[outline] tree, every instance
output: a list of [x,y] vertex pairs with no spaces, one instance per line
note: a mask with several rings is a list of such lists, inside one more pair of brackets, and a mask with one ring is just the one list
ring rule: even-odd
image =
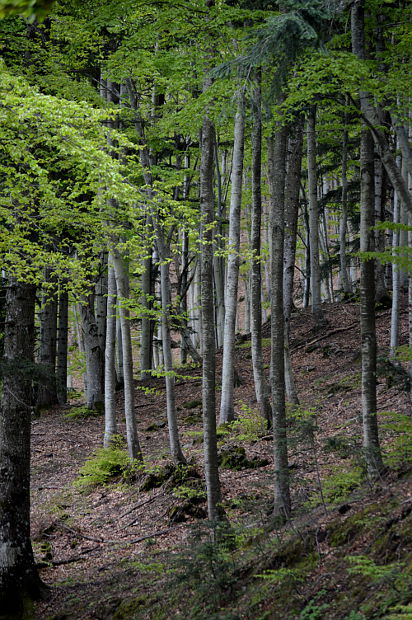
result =
[[6,312],[4,330],[4,350],[2,362],[2,385],[0,401],[0,603],[0,619],[22,618],[29,606],[31,600],[38,598],[45,590],[39,578],[34,560],[30,537],[30,431],[33,406],[32,395],[32,377],[34,365],[34,327],[35,285],[25,284],[13,278],[8,278],[6,298]]
[[244,139],[245,111],[245,97],[244,88],[241,89],[238,95],[238,105],[235,119],[234,132],[233,160],[232,167],[229,223],[228,248],[228,260],[225,292],[225,314],[222,367],[222,388],[220,418],[220,423],[233,422],[234,416],[233,393],[234,389],[234,351],[239,273],[240,227],[243,169]]
[[[201,329],[202,373],[202,397],[205,463],[205,474],[207,490],[208,516],[210,521],[218,521],[221,516],[221,495],[218,466],[216,427],[215,341],[214,324],[213,287],[213,232],[214,210],[213,173],[213,156],[214,130],[212,122],[206,114],[203,123],[201,138],[200,189],[201,226],[201,307],[202,325]],[[208,86],[207,79],[204,87]]]
[[[361,264],[361,283],[360,288],[361,300],[360,304],[362,372],[362,420],[364,456],[368,475],[371,480],[376,479],[384,469],[380,450],[377,419],[376,384],[376,347],[374,262],[372,258],[363,257]],[[368,127],[363,127],[361,138],[360,164],[361,168],[361,251],[367,253],[374,250],[374,233],[371,229],[374,223],[374,152],[372,135]],[[364,59],[366,54],[364,38],[363,7],[361,2],[355,2],[352,8],[352,42],[353,50],[360,58]],[[361,91],[360,98],[363,111],[369,105],[367,94]]]
[[270,196],[271,202],[271,234],[272,240],[271,263],[271,362],[270,373],[273,421],[273,440],[275,476],[274,483],[274,514],[284,519],[289,518],[291,510],[289,483],[288,454],[286,424],[284,346],[285,335],[284,328],[283,270],[284,256],[284,198],[286,166],[287,127],[278,125],[275,135],[268,140],[268,159],[269,175],[271,186]]

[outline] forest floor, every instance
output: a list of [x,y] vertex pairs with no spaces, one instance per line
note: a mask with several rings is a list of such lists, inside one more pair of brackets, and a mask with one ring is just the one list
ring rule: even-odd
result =
[[[300,406],[289,411],[291,485],[295,519],[284,527],[271,521],[273,474],[271,440],[261,425],[254,396],[250,341],[245,336],[238,339],[235,362],[243,383],[235,390],[237,422],[218,436],[221,453],[232,452],[241,469],[220,469],[223,502],[232,530],[225,543],[213,541],[207,526],[203,484],[195,476],[203,470],[200,368],[180,368],[175,388],[183,450],[193,467],[187,476],[167,478],[168,446],[163,379],[158,378],[142,386],[136,380],[136,417],[145,465],[126,480],[119,475],[106,485],[85,490],[73,485],[84,462],[102,445],[103,417],[69,418],[82,401],[72,400],[69,407],[49,410],[33,421],[32,460],[32,538],[41,577],[50,587],[50,598],[36,604],[33,617],[41,619],[179,618],[280,618],[412,618],[411,596],[412,536],[411,444],[407,434],[412,430],[410,402],[404,376],[387,361],[391,310],[377,311],[377,326],[379,349],[378,404],[382,443],[389,472],[373,489],[363,482],[360,464],[360,336],[357,304],[324,304],[324,325],[318,330],[308,309],[294,312],[291,323],[291,350]],[[401,344],[407,344],[407,313],[404,307],[401,314]],[[265,363],[269,363],[269,326],[264,334]],[[119,421],[123,405],[121,392],[117,393]],[[222,357],[217,353],[218,377]]]

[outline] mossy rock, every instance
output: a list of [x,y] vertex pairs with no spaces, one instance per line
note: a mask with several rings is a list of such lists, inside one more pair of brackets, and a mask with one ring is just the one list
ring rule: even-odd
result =
[[187,521],[189,518],[202,519],[206,518],[207,513],[204,507],[204,500],[198,496],[179,502],[171,507],[168,511],[169,523],[179,523]]
[[139,488],[140,491],[146,492],[151,490],[155,488],[159,488],[163,483],[169,479],[173,472],[175,466],[172,464],[168,464],[156,471],[147,473],[142,483]]
[[143,595],[135,598],[131,598],[123,600],[112,615],[109,617],[113,620],[129,620],[135,617],[142,617],[141,615],[143,610],[147,605],[148,597]]
[[85,405],[81,406],[71,407],[68,413],[64,414],[64,418],[68,420],[81,420],[92,417],[101,417],[104,413],[104,403],[96,403],[95,408],[91,409]]
[[192,409],[201,408],[202,406],[202,400],[197,399],[193,399],[195,400],[188,401],[182,404],[182,407],[185,409]]
[[194,411],[193,411],[188,415],[183,418],[184,423],[192,425],[197,424],[198,424],[201,418],[201,412],[200,410],[196,410]]
[[200,479],[200,475],[195,466],[191,465],[176,465],[173,463],[167,463],[164,467],[160,468],[156,471],[147,473],[140,487],[140,491],[148,491],[161,486],[167,482],[166,489],[171,489],[187,482],[192,479]]
[[249,459],[246,455],[245,447],[234,445],[223,446],[218,455],[219,465],[223,469],[230,469],[236,471],[244,469],[258,468],[269,464],[268,459],[257,459],[259,458]]

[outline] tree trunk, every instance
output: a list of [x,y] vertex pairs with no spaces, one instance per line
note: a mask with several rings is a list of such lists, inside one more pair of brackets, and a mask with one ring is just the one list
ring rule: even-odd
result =
[[42,585],[36,570],[30,538],[30,436],[32,405],[32,367],[34,363],[34,324],[35,290],[34,286],[9,280],[6,295],[6,310],[4,334],[4,353],[3,360],[5,367],[1,397],[0,422],[0,617],[5,620],[27,617],[30,599],[38,599],[42,592]]
[[289,339],[290,321],[293,304],[293,295],[298,217],[301,167],[302,159],[303,135],[303,119],[299,119],[295,124],[289,136],[289,152],[285,191],[285,228],[284,251],[284,309],[285,331],[285,387],[288,401],[295,404],[299,403],[297,392],[294,380],[290,354]]
[[167,414],[170,451],[173,459],[176,464],[185,464],[186,460],[184,456],[181,448],[177,423],[177,416],[175,400],[175,380],[173,368],[173,364],[170,329],[170,307],[171,303],[170,282],[168,255],[168,250],[164,238],[165,232],[161,229],[161,225],[157,222],[155,225],[160,265],[161,307],[162,307],[161,324],[161,331],[165,376]]
[[[224,333],[225,311],[225,263],[224,256],[214,255],[214,275],[215,297],[215,309],[216,323],[215,327],[216,335],[216,345],[219,347],[223,345]],[[214,239],[215,249],[219,252],[223,250],[223,234],[224,236],[223,222],[225,218],[225,203],[223,194],[221,169],[219,165],[219,154],[217,141],[215,136],[214,151],[214,156],[216,173],[217,195],[217,217],[216,232]]]
[[83,303],[79,304],[79,312],[81,319],[82,336],[85,348],[86,364],[86,402],[89,409],[103,409],[104,404],[103,400],[104,384],[104,354],[101,348],[100,343],[97,324],[94,309],[94,293],[88,296],[83,298]]
[[258,83],[254,91],[252,99],[252,115],[253,119],[252,136],[252,202],[251,225],[251,248],[253,255],[251,263],[251,302],[250,306],[251,318],[251,350],[254,381],[256,398],[261,410],[262,415],[270,427],[272,423],[272,415],[269,397],[269,390],[264,373],[262,345],[262,305],[261,298],[262,288],[261,265],[261,231],[262,209],[261,184],[261,160],[262,138],[261,97],[261,76],[259,72]]
[[58,403],[57,392],[55,367],[56,369],[57,321],[57,286],[50,268],[45,269],[45,279],[46,285],[43,292],[42,301],[42,308],[40,318],[40,346],[39,363],[42,367],[41,380],[40,378],[37,400],[37,408],[44,408]]
[[285,387],[284,364],[284,312],[283,303],[284,223],[284,192],[285,188],[287,129],[283,127],[279,127],[274,139],[270,138],[268,142],[268,155],[269,181],[271,208],[271,230],[272,242],[271,265],[271,374],[271,383],[274,445],[274,467],[275,471],[274,490],[274,515],[283,519],[289,518],[291,510],[286,425]]
[[[375,315],[375,289],[374,266],[374,260],[361,260],[361,269],[360,297],[361,329],[362,381],[362,409],[363,447],[368,476],[371,480],[377,478],[383,470],[383,466],[379,442],[377,418],[376,385],[376,338]],[[374,250],[374,234],[371,228],[374,223],[373,155],[373,142],[368,129],[363,129],[361,140],[361,203],[360,248],[361,252],[370,252]]]
[[321,303],[321,280],[319,258],[319,219],[317,189],[316,152],[316,106],[311,106],[309,112],[307,124],[307,157],[308,179],[309,215],[310,247],[311,302],[312,313],[318,323],[322,316]]
[[238,107],[235,118],[233,155],[230,204],[228,244],[228,261],[225,292],[225,314],[222,367],[222,385],[220,415],[220,424],[234,420],[234,358],[237,302],[239,271],[240,225],[244,144],[245,100],[244,90],[239,93]]
[[58,313],[57,351],[56,372],[56,381],[58,401],[60,405],[64,405],[67,401],[67,374],[68,352],[68,315],[69,303],[67,290],[62,289],[59,296]]
[[221,496],[218,466],[216,428],[215,350],[214,302],[213,295],[213,234],[212,225],[214,220],[213,155],[214,129],[210,119],[206,116],[203,122],[201,138],[200,189],[201,225],[201,277],[200,281],[201,295],[201,348],[203,360],[202,385],[205,473],[207,492],[208,517],[211,522],[221,519]]
[[124,384],[124,411],[125,415],[127,440],[129,456],[134,459],[142,460],[142,454],[138,440],[134,408],[134,387],[133,368],[132,345],[129,315],[129,310],[126,305],[129,299],[129,278],[125,263],[118,250],[113,250],[113,265],[115,273],[117,290],[117,300],[118,312],[120,320],[123,358]]
[[[385,172],[380,160],[374,162],[375,208],[375,224],[385,220],[385,189],[384,176]],[[387,297],[387,290],[385,282],[385,267],[379,260],[375,264],[375,298],[377,302],[381,301]],[[375,251],[380,252],[385,252],[385,231],[381,230],[375,230]]]
[[339,247],[340,269],[340,285],[344,294],[352,294],[352,288],[348,273],[346,246],[346,240],[348,213],[348,182],[347,173],[348,151],[348,131],[346,127],[346,113],[345,116],[345,126],[343,134],[342,155],[342,195],[341,193],[342,208],[339,231]]
[[106,329],[107,296],[107,259],[108,261],[107,251],[102,254],[100,265],[100,272],[95,288],[95,312],[99,344],[102,351],[105,349]]
[[[399,344],[399,319],[400,285],[400,275],[399,266],[395,260],[392,264],[392,295],[391,318],[390,347],[390,357],[395,358],[397,348]],[[396,192],[394,192],[393,201],[393,224],[399,224],[400,220],[400,201]],[[392,255],[395,257],[399,256],[399,230],[394,229],[392,239]]]
[[114,271],[112,254],[110,253],[108,259],[107,301],[106,322],[105,361],[104,411],[105,416],[104,447],[108,447],[113,437],[117,432],[115,390],[116,392],[116,371],[115,367],[116,347],[116,280]]
[[[362,413],[363,447],[368,477],[372,480],[378,477],[383,470],[383,465],[380,448],[376,410],[376,345],[374,260],[361,260],[360,308],[362,371]],[[369,252],[374,250],[374,233],[370,230],[374,223],[374,153],[372,136],[367,129],[363,126],[361,137],[361,151],[360,155],[361,177],[361,203],[360,248],[361,252]],[[361,59],[366,59],[364,36],[364,22],[363,1],[355,0],[351,13],[352,51]],[[362,113],[366,112],[369,105],[367,93],[361,92],[360,97]]]
[[142,301],[144,308],[141,320],[141,335],[140,344],[141,342],[140,358],[141,380],[146,381],[151,377],[153,341],[153,321],[150,315],[153,305],[152,296],[153,298],[153,278],[152,259],[149,257],[144,260],[144,270],[142,276]]

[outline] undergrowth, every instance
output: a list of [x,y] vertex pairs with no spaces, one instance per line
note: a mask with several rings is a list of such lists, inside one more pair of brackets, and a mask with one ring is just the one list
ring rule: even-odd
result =
[[130,474],[134,464],[133,460],[129,457],[124,443],[124,439],[120,436],[115,436],[110,446],[106,448],[99,448],[85,463],[79,470],[79,476],[73,483],[75,487],[85,490],[108,483],[112,479],[118,477],[125,477]]

